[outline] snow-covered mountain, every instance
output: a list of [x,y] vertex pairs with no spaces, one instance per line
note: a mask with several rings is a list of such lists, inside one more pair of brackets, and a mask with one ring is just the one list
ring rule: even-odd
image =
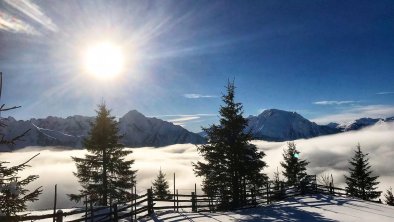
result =
[[[394,117],[384,119],[382,118],[362,118],[346,124],[331,123],[326,125],[319,125],[306,119],[297,113],[275,109],[264,110],[259,116],[249,116],[246,131],[250,131],[255,139],[261,139],[271,141],[285,141],[294,140],[302,138],[309,138],[360,129],[369,126],[383,122],[389,122],[394,121]],[[29,133],[19,141],[17,143],[14,149],[30,146],[58,146],[78,148],[82,147],[83,138],[87,135],[90,129],[90,125],[93,121],[95,117],[89,117],[77,115],[64,118],[50,116],[44,119],[16,120],[11,116],[2,120],[8,127],[0,128],[0,132],[7,139],[17,136],[30,129]],[[157,147],[166,145],[187,143],[200,144],[205,142],[205,133],[196,134],[188,131],[180,126],[155,118],[149,118],[135,110],[132,110],[119,119],[119,127],[120,133],[123,137],[121,142],[126,146],[133,147],[153,146]],[[10,150],[9,146],[2,146],[0,151]]]
[[384,118],[361,118],[350,122],[345,124],[339,124],[335,127],[338,129],[344,132],[347,131],[356,130],[369,126],[371,126],[380,122],[389,122],[394,121],[394,117],[389,117],[391,118],[382,119]]
[[120,132],[124,134],[122,142],[128,146],[134,147],[149,146],[164,146],[174,144],[191,143],[196,144],[200,144],[205,142],[204,138],[195,133],[190,132],[182,127],[156,118],[148,118],[143,115],[136,110],[132,110],[119,119],[119,128]]
[[346,124],[330,123],[326,125],[319,125],[306,119],[297,113],[275,109],[264,110],[259,116],[248,116],[248,126],[246,130],[251,132],[254,138],[272,141],[286,141],[304,138],[310,138],[319,136],[332,134],[355,130],[357,130],[383,122],[387,122],[394,121],[394,117],[384,119],[382,118],[363,118],[355,120]]
[[257,116],[248,116],[248,126],[245,131],[250,131],[256,139],[260,139],[272,141],[282,141],[293,140],[301,138],[310,138],[322,135],[334,134],[340,131],[338,129],[325,126],[321,126],[304,118],[296,112],[291,112],[275,109],[270,109],[264,111]]
[[[17,142],[14,149],[30,146],[60,146],[81,148],[83,139],[88,133],[94,118],[77,115],[65,118],[55,117],[50,116],[44,119],[16,120],[11,116],[2,120],[8,126],[0,129],[7,140],[15,137],[30,129],[27,135],[22,138],[22,140]],[[154,146],[163,146],[181,143],[189,143],[200,144],[206,140],[197,134],[188,131],[180,126],[155,118],[150,118],[146,117],[137,111],[134,110],[129,112],[119,119],[119,133],[124,136],[121,142],[126,146],[131,147]],[[9,147],[2,146],[0,150],[8,150]]]
[[[24,131],[31,130],[24,137],[19,140],[13,148],[20,148],[28,146],[54,146],[77,147],[81,147],[83,137],[86,136],[90,128],[90,123],[94,117],[74,116],[64,118],[54,117],[50,116],[44,119],[37,119],[33,118],[29,120],[16,120],[12,117],[5,118],[2,122],[8,126],[0,129],[2,134],[5,135],[5,139],[10,139],[22,134]],[[11,147],[5,146],[0,148],[0,150],[6,150]]]

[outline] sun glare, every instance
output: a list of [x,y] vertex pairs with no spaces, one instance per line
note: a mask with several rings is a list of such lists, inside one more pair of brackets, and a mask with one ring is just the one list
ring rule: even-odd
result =
[[124,56],[122,51],[120,47],[110,42],[103,42],[89,46],[85,52],[84,59],[84,67],[87,72],[98,78],[103,79],[113,78],[114,77],[122,72],[124,67]]

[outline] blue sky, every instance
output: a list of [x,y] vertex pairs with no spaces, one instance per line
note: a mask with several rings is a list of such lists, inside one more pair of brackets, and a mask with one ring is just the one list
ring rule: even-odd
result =
[[[16,3],[10,0],[2,0],[0,4],[0,67],[4,81],[2,103],[9,105],[21,105],[23,108],[2,115],[11,115],[19,119],[28,119],[32,117],[83,115],[93,116],[97,104],[104,99],[117,117],[134,108],[147,116],[154,116],[171,121],[195,132],[200,131],[200,127],[217,121],[217,112],[221,103],[220,96],[228,79],[235,79],[237,100],[243,103],[246,116],[259,114],[263,109],[274,108],[295,111],[308,118],[320,123],[332,121],[345,122],[362,116],[373,117],[394,116],[394,1],[386,1],[191,1],[27,1]],[[116,78],[105,81],[93,78],[82,71],[80,55],[87,45],[102,40],[110,40],[123,48],[128,62],[124,72]]]

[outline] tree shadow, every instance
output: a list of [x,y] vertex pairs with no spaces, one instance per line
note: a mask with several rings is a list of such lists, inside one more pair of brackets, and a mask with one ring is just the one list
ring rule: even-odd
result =
[[[264,205],[256,207],[228,212],[202,213],[180,212],[173,215],[173,211],[166,215],[162,215],[158,218],[153,218],[153,221],[169,221],[174,222],[199,220],[204,221],[222,222],[227,221],[246,221],[250,222],[265,221],[283,221],[294,222],[309,221],[313,222],[315,221],[330,222],[337,221],[326,216],[321,212],[329,212],[339,216],[341,215],[359,218],[357,216],[357,212],[365,212],[372,215],[378,215],[394,219],[394,217],[383,212],[381,212],[380,207],[384,207],[384,205],[374,203],[370,203],[362,200],[351,198],[340,197],[322,194],[315,194],[313,195],[309,195],[293,197],[277,202],[271,205]],[[354,213],[348,213],[349,210]],[[341,208],[336,208],[337,206]]]
[[261,207],[264,209],[251,209],[247,211],[237,212],[245,217],[241,221],[248,221],[252,222],[256,221],[290,221],[294,222],[299,221],[309,221],[313,222],[314,221],[333,222],[334,220],[326,218],[318,213],[303,210],[297,207],[292,206],[288,206],[274,205],[275,206]]

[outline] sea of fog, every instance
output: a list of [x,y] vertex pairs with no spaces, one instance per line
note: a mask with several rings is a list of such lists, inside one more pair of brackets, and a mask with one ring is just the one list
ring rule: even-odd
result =
[[[368,153],[374,174],[379,175],[379,189],[384,191],[390,186],[394,187],[394,124],[384,123],[358,131],[344,133],[308,139],[296,140],[297,147],[301,152],[300,157],[306,159],[310,162],[308,169],[308,174],[318,174],[327,173],[333,175],[335,186],[344,187],[344,176],[348,168],[348,161],[352,156],[356,145],[360,143],[363,151]],[[32,188],[42,186],[44,190],[38,201],[28,205],[30,209],[47,209],[53,206],[54,185],[58,185],[58,208],[69,208],[78,204],[68,201],[66,194],[75,193],[79,190],[77,179],[72,173],[77,170],[70,156],[82,157],[86,152],[82,150],[59,150],[52,147],[28,147],[11,153],[0,153],[0,160],[7,161],[12,165],[24,162],[33,155],[39,153],[41,154],[30,162],[31,167],[20,173],[21,178],[31,174],[36,174],[41,177],[29,186]],[[130,149],[134,152],[128,158],[136,159],[132,169],[137,170],[137,192],[144,193],[150,187],[160,168],[166,173],[171,189],[173,185],[173,174],[176,173],[176,187],[180,193],[188,193],[192,191],[196,182],[199,193],[200,189],[201,178],[196,178],[193,172],[192,163],[201,159],[198,154],[196,146],[191,144],[179,144],[157,148],[147,147]],[[286,142],[253,141],[266,155],[263,159],[270,165],[264,170],[271,178],[276,170],[282,160],[283,149],[287,146]]]

